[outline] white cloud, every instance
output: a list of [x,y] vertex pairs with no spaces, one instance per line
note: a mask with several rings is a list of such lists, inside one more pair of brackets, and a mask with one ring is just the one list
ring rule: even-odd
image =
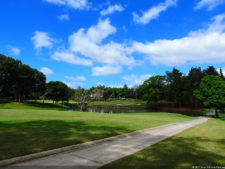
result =
[[123,88],[123,85],[109,85],[109,87],[114,88]]
[[208,9],[206,10],[210,10],[209,11],[214,9],[216,7],[224,3],[225,1],[225,0],[200,0],[194,8],[196,10],[198,10],[204,8],[204,7]]
[[74,81],[86,81],[86,77],[84,76],[65,76],[66,79]]
[[84,59],[74,55],[73,53],[67,52],[56,52],[58,51],[54,52],[51,56],[51,58],[57,61],[61,61],[71,64],[81,65],[86,66],[90,66],[92,65],[92,61],[90,60]]
[[100,14],[103,16],[105,16],[113,13],[117,11],[120,12],[121,12],[125,9],[120,5],[116,4],[111,6],[110,6],[106,9],[101,11]]
[[145,54],[146,58],[150,60],[154,64],[162,64],[171,66],[182,65],[188,63],[220,63],[225,62],[225,35],[224,31],[225,27],[225,15],[219,15],[213,18],[213,22],[209,25],[207,29],[203,30],[198,30],[194,32],[190,32],[189,36],[178,39],[170,40],[163,39],[165,40],[157,40],[151,43],[146,43],[134,42],[132,48],[133,52],[137,52]]
[[65,76],[65,80],[66,79],[68,80],[63,82],[66,83],[69,87],[74,88],[78,87],[79,86],[83,86],[83,83],[82,82],[86,81],[86,77],[84,76]]
[[[80,29],[69,37],[69,48],[61,51],[56,51],[51,55],[52,59],[59,61],[63,61],[72,64],[91,66],[97,63],[103,64],[101,68],[97,66],[92,67],[92,76],[104,76],[116,74],[122,72],[124,66],[130,67],[131,66],[137,65],[138,61],[132,56],[133,54],[144,57],[144,61],[148,60],[153,64],[159,64],[171,66],[176,66],[183,65],[187,63],[195,64],[198,63],[225,63],[225,14],[220,14],[211,19],[211,23],[206,28],[190,32],[187,36],[176,39],[161,39],[150,42],[143,43],[143,42],[134,41],[128,44],[126,43],[117,43],[113,41],[107,41],[108,37],[116,32],[116,28],[112,26],[109,19],[101,20],[95,25],[86,30],[87,29]],[[138,83],[137,79],[134,83]]]
[[192,36],[205,35],[209,33],[215,32],[222,33],[225,29],[225,14],[221,14],[216,16],[212,18],[211,19],[212,23],[209,24],[207,29],[202,29],[195,31],[190,32],[189,35]]
[[63,15],[59,15],[58,18],[60,21],[69,21],[69,15],[67,14],[61,14]]
[[63,81],[63,83],[64,83],[71,88],[77,88],[79,86],[83,86],[83,83],[82,82],[72,81],[71,82]]
[[117,74],[121,72],[122,72],[122,67],[118,66],[106,65],[107,66],[99,67],[93,67],[93,76],[105,76]]
[[85,29],[80,29],[80,30],[69,37],[70,49],[71,51],[76,52],[86,57],[88,57],[99,63],[112,64],[117,64],[126,65],[130,66],[135,64],[135,62],[134,58],[127,55],[127,51],[126,46],[122,44],[116,43],[112,41],[102,45],[102,41],[110,35],[115,33],[116,32],[116,28],[111,25],[109,19],[104,19],[106,20],[99,20],[98,24],[94,26],[91,26],[86,32]]
[[55,73],[49,68],[47,67],[42,67],[40,70],[41,72],[47,76],[47,75],[51,75]]
[[137,76],[139,75],[132,75],[124,76],[123,79],[129,86],[140,85],[146,80],[152,76],[151,74],[145,74],[141,75]]
[[168,8],[176,5],[176,1],[178,0],[166,0],[165,2],[158,4],[160,5],[154,6],[148,10],[144,12],[143,11],[141,16],[140,16],[136,13],[134,11],[133,15],[133,19],[135,23],[147,24],[148,23],[152,20],[157,18],[158,16],[159,18],[160,13],[167,10]]
[[11,46],[7,46],[8,51],[9,49],[10,54],[15,56],[20,55],[21,51],[20,48]]
[[76,9],[85,9],[89,8],[89,4],[88,0],[43,0],[49,3],[58,4],[56,5],[61,5],[69,7]]
[[[80,29],[77,33],[74,34],[74,36],[82,34],[80,35],[82,35],[90,41],[96,43],[100,43],[104,39],[110,35],[115,33],[116,32],[116,28],[112,26],[109,19],[104,19],[106,20],[99,20],[98,24],[90,27],[86,32],[87,33],[84,33],[84,29]],[[73,40],[73,35],[69,38],[72,40]],[[79,35],[78,37],[80,37]]]
[[98,73],[103,68],[107,69],[112,67],[109,65],[119,65],[115,67],[116,72],[114,73],[112,72],[104,74],[103,75],[109,74],[108,75],[117,73],[122,71],[122,66],[128,66],[129,68],[140,63],[137,61],[130,55],[130,50],[126,44],[117,43],[113,41],[106,42],[106,40],[108,37],[116,32],[116,27],[112,26],[108,18],[103,20],[100,19],[96,25],[94,25],[87,29],[81,28],[76,32],[69,36],[69,49],[64,49],[60,51],[55,51],[51,56],[52,59],[59,61],[67,62],[67,63],[87,66],[91,66],[95,63],[99,63],[103,64],[103,67],[97,67],[93,68],[93,75],[98,76],[103,73]]
[[53,46],[53,42],[54,40],[50,37],[48,33],[46,32],[35,31],[34,34],[35,35],[31,37],[31,40],[34,45],[35,50],[36,49],[39,49],[44,47],[51,48]]

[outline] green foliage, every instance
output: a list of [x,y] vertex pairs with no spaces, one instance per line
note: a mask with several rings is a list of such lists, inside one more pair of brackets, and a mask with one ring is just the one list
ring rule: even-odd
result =
[[205,70],[203,72],[204,76],[211,75],[213,75],[218,76],[219,74],[216,69],[212,66],[210,66]]
[[225,82],[221,77],[213,75],[208,75],[203,78],[200,84],[200,89],[194,91],[194,95],[197,96],[195,97],[202,101],[205,106],[209,106],[216,107],[216,109],[220,109],[224,108],[225,102]]
[[184,101],[183,101],[185,96],[186,96],[184,92],[187,92],[183,89],[185,88],[185,84],[186,78],[182,76],[182,74],[178,69],[174,68],[173,68],[172,72],[167,71],[166,74],[166,84],[167,82],[166,89],[166,96],[169,102],[173,102],[177,105],[181,106],[182,105]]
[[148,79],[149,80],[144,81],[144,82],[140,87],[140,89],[143,94],[143,99],[149,102],[154,101],[152,102],[157,102],[161,100],[163,100],[165,87],[165,76],[153,76]]
[[201,80],[204,76],[204,74],[201,70],[201,68],[191,68],[187,77],[187,85],[186,83],[187,87],[186,90],[188,94],[187,98],[186,96],[187,101],[191,104],[190,105],[194,107],[200,104],[198,100],[195,98],[194,94],[194,90],[199,89]]
[[[174,68],[171,72],[169,71],[166,72],[166,76],[155,76],[151,77],[147,80],[140,86],[140,90],[142,94],[142,99],[147,100],[149,104],[150,105],[154,104],[152,105],[158,104],[160,107],[159,101],[163,101],[167,102],[180,107],[188,106],[189,107],[197,107],[201,106],[201,101],[205,101],[204,105],[217,107],[216,102],[209,102],[204,100],[204,98],[200,99],[196,99],[194,95],[194,91],[200,88],[201,79],[209,75],[217,77],[215,78],[220,78],[220,83],[224,83],[224,77],[221,69],[219,74],[213,66],[209,66],[208,68],[202,71],[201,68],[191,68],[187,76],[183,75],[178,69]],[[223,91],[219,90],[216,91],[221,93],[219,94],[223,96]],[[219,88],[220,84],[218,84],[215,88]],[[214,90],[212,89],[211,88],[207,90]],[[166,106],[172,106],[171,104],[169,105]]]
[[63,82],[55,81],[50,81],[47,85],[47,87],[45,95],[47,99],[52,100],[57,102],[60,101],[67,101],[67,103],[73,94],[73,91],[65,84]]
[[0,97],[5,98],[13,98],[13,100],[18,101],[23,101],[24,99],[28,99],[32,98],[35,99],[39,97],[44,94],[45,88],[45,84],[46,78],[44,74],[35,69],[33,69],[28,66],[24,64],[20,61],[0,54]]

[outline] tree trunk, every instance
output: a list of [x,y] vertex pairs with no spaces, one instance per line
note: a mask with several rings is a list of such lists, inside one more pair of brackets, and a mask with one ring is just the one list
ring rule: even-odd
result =
[[218,109],[217,107],[215,111],[216,115],[215,115],[217,119],[218,117]]

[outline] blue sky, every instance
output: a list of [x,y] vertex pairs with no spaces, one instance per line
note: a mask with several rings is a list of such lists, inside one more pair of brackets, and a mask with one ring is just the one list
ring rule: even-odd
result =
[[120,0],[107,1],[103,0],[34,0],[30,1],[24,0],[2,0],[0,3],[0,53],[22,60],[22,62],[31,66],[45,73],[47,77],[47,81],[58,80],[65,82],[71,87],[75,88],[79,86],[87,88],[101,84],[108,86],[122,86],[126,84],[129,86],[138,85],[152,75],[164,74],[166,70],[170,70],[174,67],[179,69],[186,75],[191,67],[200,67],[205,68],[210,65],[225,69],[225,0],[131,0],[124,1]]

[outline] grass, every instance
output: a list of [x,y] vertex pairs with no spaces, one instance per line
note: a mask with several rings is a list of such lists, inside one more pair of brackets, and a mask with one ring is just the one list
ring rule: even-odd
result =
[[120,100],[118,99],[110,99],[112,100],[102,101],[97,101],[89,102],[88,105],[91,106],[96,106],[94,105],[102,106],[100,105],[107,106],[125,106],[132,107],[136,106],[134,107],[139,106],[146,106],[146,101],[135,99]]
[[225,113],[219,113],[219,118],[224,119],[225,119]]
[[106,114],[96,113],[74,112],[47,110],[24,110],[4,109],[0,109],[0,160],[42,151],[85,142],[108,137],[146,128],[182,121],[191,120],[195,117],[184,116],[186,115],[164,113],[147,113],[139,114],[141,113],[123,114]]
[[23,103],[14,102],[4,101],[0,101],[0,109],[25,109],[42,110],[65,110],[72,109],[70,108],[76,105],[70,104],[64,105],[61,103],[53,103],[49,101],[45,101],[44,103],[41,101],[27,101]]
[[[0,109],[24,109],[43,110],[66,110],[76,108],[77,106],[75,101],[70,101],[70,103],[66,105],[64,105],[60,102],[56,103],[54,103],[51,101],[47,100],[46,99],[44,103],[40,100],[34,101],[27,101],[23,103],[13,102],[11,102],[7,100],[0,100]],[[114,100],[104,101],[100,101],[88,102],[88,106],[120,106],[133,107],[146,106],[146,102],[142,100],[132,99],[124,100],[112,99]]]
[[201,166],[206,168],[207,166],[216,167],[214,166],[220,167],[225,166],[225,121],[221,119],[210,119],[209,121],[203,124],[187,130],[173,137],[149,147],[137,153],[130,156],[126,157],[102,167],[102,169],[121,169],[125,168],[140,169],[149,169],[153,168],[170,169],[191,168],[194,166]]

